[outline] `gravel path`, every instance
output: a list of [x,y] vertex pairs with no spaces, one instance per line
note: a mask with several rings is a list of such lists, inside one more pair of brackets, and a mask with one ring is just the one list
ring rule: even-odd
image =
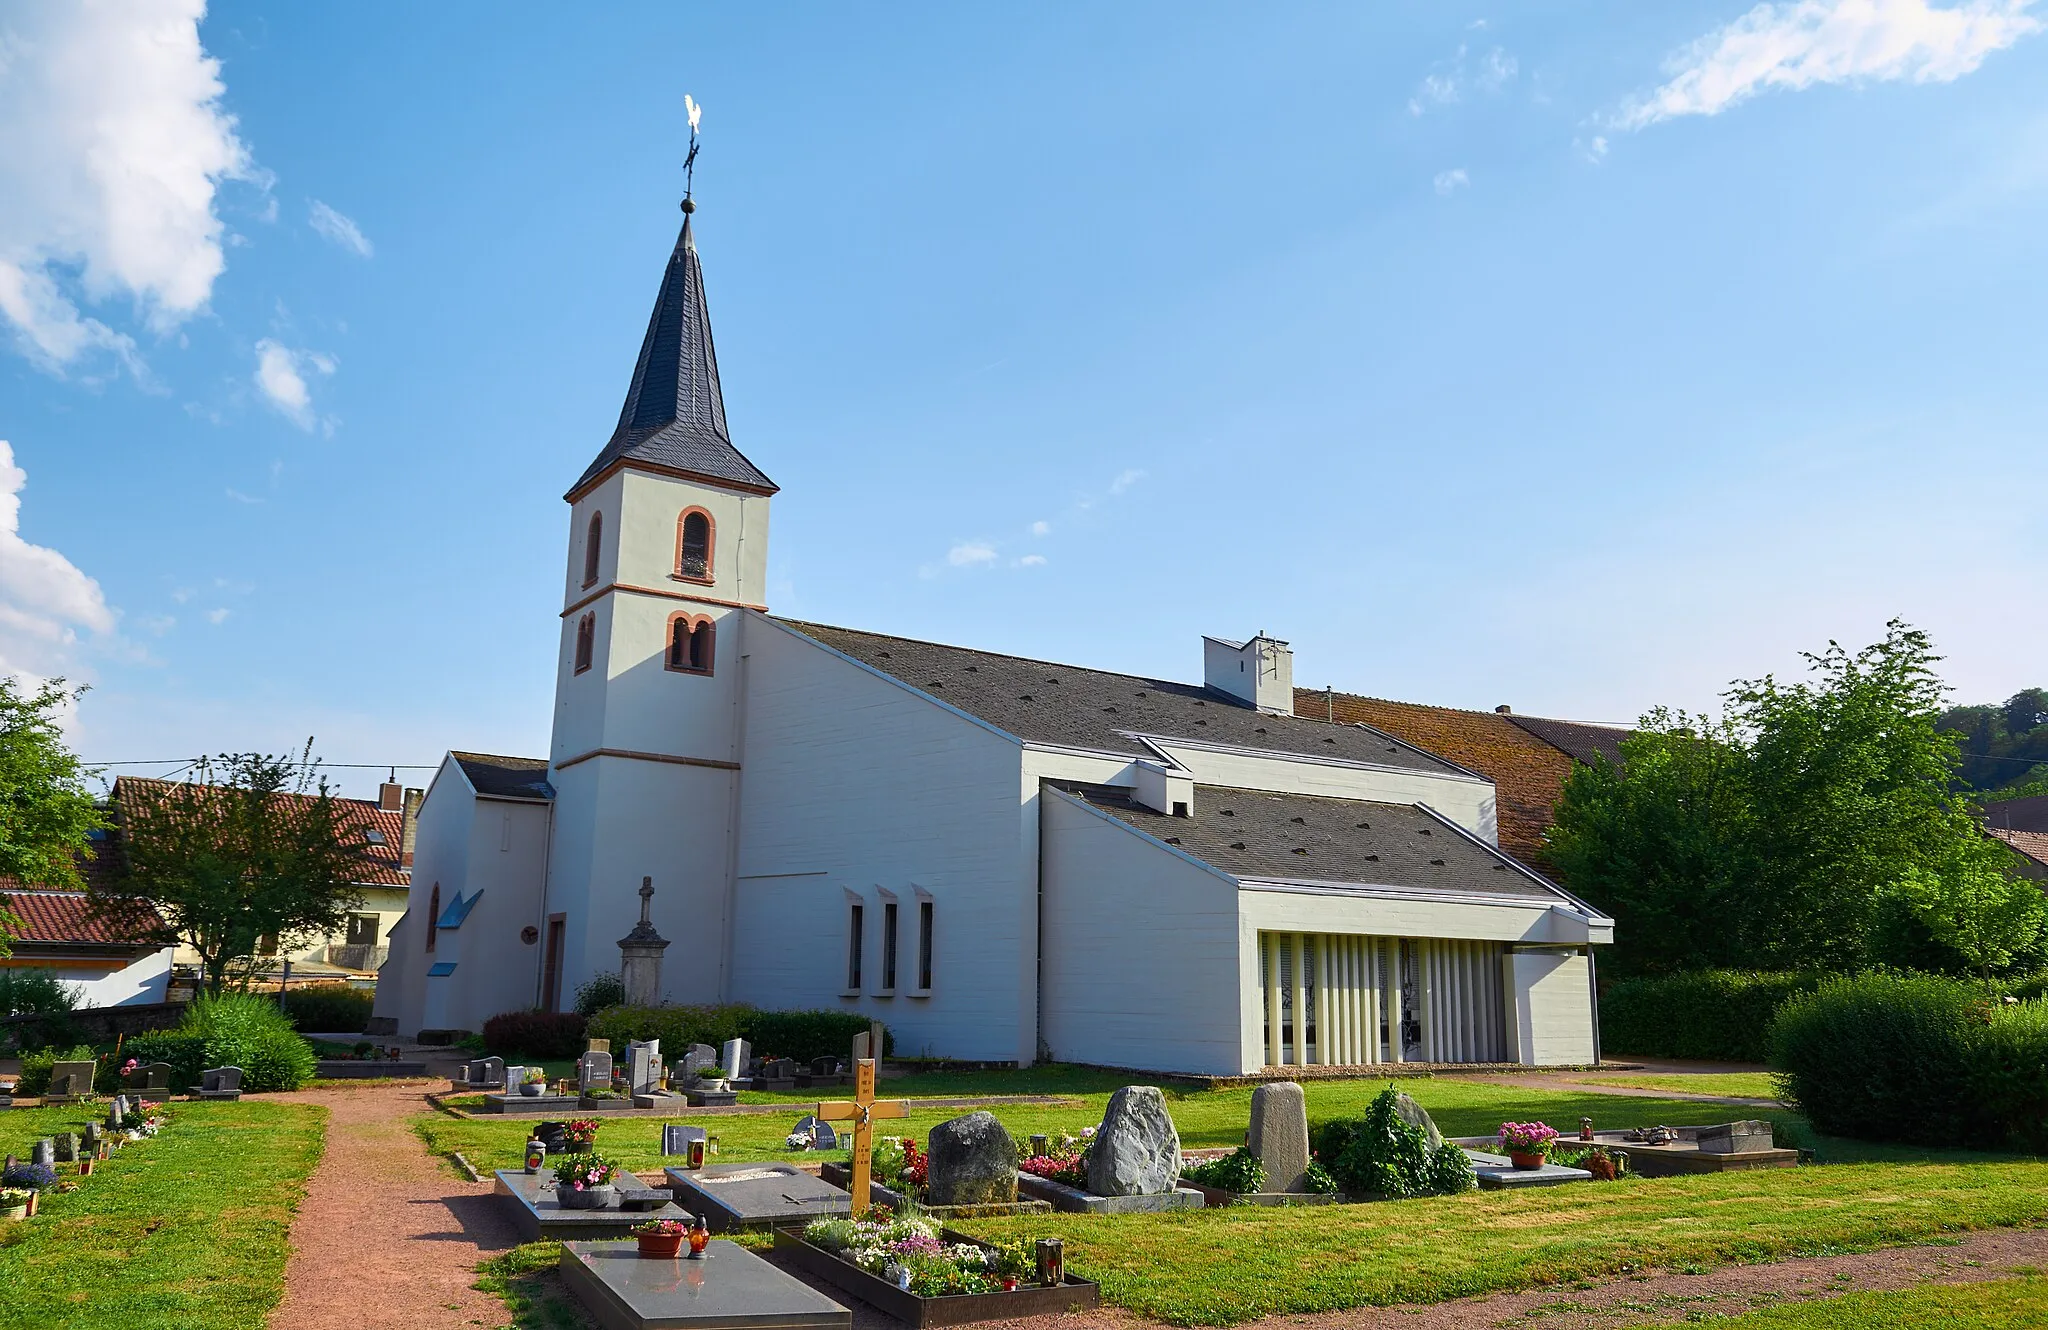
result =
[[406,1120],[425,1106],[423,1092],[431,1082],[353,1088],[322,1088],[281,1097],[326,1105],[331,1112],[323,1156],[290,1231],[294,1250],[286,1269],[286,1293],[270,1323],[293,1330],[427,1330],[432,1327],[505,1327],[511,1322],[498,1298],[472,1289],[475,1265],[488,1255],[516,1245],[516,1235],[490,1198],[491,1184],[467,1182],[447,1171],[410,1130]]

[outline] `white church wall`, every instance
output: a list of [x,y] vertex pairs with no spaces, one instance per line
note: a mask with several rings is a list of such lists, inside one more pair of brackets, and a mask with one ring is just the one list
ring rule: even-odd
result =
[[1242,896],[1245,925],[1252,930],[1348,933],[1373,936],[1497,941],[1530,945],[1586,941],[1586,921],[1572,912],[1534,899],[1528,905],[1386,895],[1382,896],[1294,888],[1247,879]]
[[398,1032],[409,1037],[424,1026],[425,972],[435,958],[424,953],[425,932],[434,888],[439,883],[443,902],[450,901],[467,880],[470,831],[475,801],[473,789],[452,757],[445,757],[422,802],[417,819],[413,864],[406,915],[387,935],[388,956],[379,971],[373,1016],[396,1020]]
[[[610,618],[600,622],[600,632],[609,636],[605,662],[604,714],[595,744],[556,756],[565,761],[597,747],[717,762],[737,762],[737,709],[741,684],[744,625],[741,611],[622,592],[608,598]],[[670,618],[680,610],[714,622],[713,673],[704,675],[668,669],[666,659]]]
[[1511,1017],[1509,1023],[1510,1057],[1526,1066],[1586,1065],[1595,1061],[1595,1012],[1588,957],[1583,951],[1523,951],[1509,953],[1502,958],[1504,988],[1510,996]]
[[[429,1028],[480,1030],[488,1017],[509,1011],[525,1010],[537,1005],[541,944],[524,942],[520,932],[531,924],[544,936],[541,902],[547,850],[549,811],[547,804],[476,798],[468,836],[466,897],[481,893],[456,933],[456,950],[433,959],[459,962],[442,1021],[428,1021]],[[444,884],[443,908],[453,899]]]
[[1491,782],[1471,777],[1387,768],[1362,767],[1321,759],[1213,748],[1169,739],[1151,740],[1190,772],[1197,783],[1282,793],[1295,793],[1406,805],[1421,802],[1494,845],[1498,843],[1495,789]]
[[[617,579],[619,566],[617,533],[620,525],[624,473],[618,473],[586,492],[571,506],[563,605],[568,606]],[[602,514],[596,579],[587,585],[584,579],[590,519],[594,513]]]
[[1233,879],[1170,851],[1128,825],[1053,789],[1041,796],[1043,1034],[1055,1059],[1159,1071],[1228,1075],[1243,1071],[1239,1031],[1245,988],[1240,982],[1238,890]]
[[[738,604],[760,606],[764,587],[769,499],[650,473],[629,471],[620,473],[622,518],[616,550],[616,581],[629,586],[665,590]],[[676,577],[678,523],[684,512],[693,508],[703,509],[713,520],[712,558],[708,585]]]
[[[762,1006],[857,1009],[889,1024],[900,1049],[971,1059],[1030,1061],[1035,1051],[1036,878],[1023,835],[1017,743],[768,619],[749,620],[742,824],[734,931],[732,997]],[[878,992],[885,890],[898,902],[899,974],[893,996]],[[849,892],[862,900],[866,941],[862,992],[847,997]],[[928,996],[915,995],[919,900],[930,899],[934,917],[933,985]]]
[[[606,595],[563,618],[558,651],[558,679],[550,751],[551,762],[560,762],[603,746],[610,665],[611,618],[621,596]],[[593,616],[594,632],[592,665],[579,673],[573,666],[578,627],[585,614]]]

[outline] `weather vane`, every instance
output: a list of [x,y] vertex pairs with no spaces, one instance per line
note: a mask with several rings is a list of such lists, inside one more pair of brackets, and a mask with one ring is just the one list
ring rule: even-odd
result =
[[694,175],[694,166],[699,150],[699,130],[702,108],[690,95],[685,94],[685,104],[690,134],[688,153],[685,160],[686,180],[686,192],[682,207],[686,213],[694,211],[693,195]]

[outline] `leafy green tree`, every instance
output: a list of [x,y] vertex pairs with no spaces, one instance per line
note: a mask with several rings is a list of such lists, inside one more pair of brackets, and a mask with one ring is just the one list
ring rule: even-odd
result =
[[[52,889],[82,890],[84,885],[76,866],[76,855],[88,849],[89,833],[105,825],[84,782],[90,773],[65,743],[59,721],[64,711],[84,690],[69,690],[62,679],[48,681],[27,692],[15,677],[0,676],[0,872],[24,882]],[[7,943],[20,927],[20,921],[0,908],[0,956],[9,955]]]
[[1732,684],[1720,723],[1654,712],[1622,747],[1624,766],[1581,769],[1568,780],[1548,849],[1549,861],[1570,886],[1617,918],[1617,943],[1609,971],[1627,974],[1707,967],[1856,969],[1881,964],[1987,974],[2037,962],[2048,943],[2048,907],[2038,890],[2007,873],[2003,852],[1984,838],[1957,787],[1960,738],[1944,721],[1938,659],[1926,634],[1893,620],[1883,641],[1853,653],[1836,643],[1805,657],[1811,677],[1787,684],[1769,676]]
[[362,902],[356,885],[366,867],[363,850],[346,835],[340,807],[314,761],[246,752],[199,760],[185,782],[120,781],[116,790],[125,870],[116,884],[99,893],[100,914],[137,927],[152,907],[164,923],[158,934],[165,943],[185,943],[200,955],[209,994],[220,994],[237,962],[248,962],[265,938],[285,948],[306,937],[336,931]]
[[2018,691],[2002,703],[1952,707],[1941,716],[1938,726],[1957,735],[1962,755],[1957,777],[1959,785],[1997,799],[2048,792],[2048,689],[2030,688]]

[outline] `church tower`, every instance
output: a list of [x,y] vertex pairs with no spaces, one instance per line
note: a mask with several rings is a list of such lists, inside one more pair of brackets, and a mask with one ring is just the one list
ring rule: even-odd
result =
[[763,609],[769,506],[777,487],[730,442],[691,215],[695,205],[685,198],[683,227],[668,261],[616,430],[565,496],[571,509],[550,774],[556,792],[543,941],[542,1002],[551,1011],[569,1007],[577,984],[619,966],[618,942],[638,921],[640,879],[653,878],[653,925],[673,942],[662,976],[663,999],[673,1002],[717,1002],[727,990],[744,703],[744,609]]

